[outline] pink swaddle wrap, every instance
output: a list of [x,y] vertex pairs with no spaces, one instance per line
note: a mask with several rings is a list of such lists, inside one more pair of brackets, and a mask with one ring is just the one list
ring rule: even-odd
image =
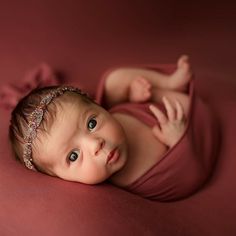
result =
[[[203,186],[211,174],[216,160],[217,152],[217,148],[219,140],[219,129],[209,108],[195,93],[194,88],[194,81],[192,80],[189,87],[189,93],[191,101],[190,110],[188,120],[187,129],[182,137],[175,146],[168,150],[159,162],[157,163],[143,175],[124,189],[149,199],[163,201],[172,201],[187,197],[194,193],[202,186]],[[112,107],[109,111],[112,113],[124,113],[134,117],[151,127],[158,122],[151,114],[148,108],[150,103],[138,104],[130,103],[126,103]],[[103,106],[105,105],[103,96],[104,88],[104,84],[106,77],[104,76],[98,87],[96,98],[97,102]],[[164,108],[161,104],[155,104],[162,109]],[[152,69],[158,70],[158,67],[152,67]],[[147,156],[143,158],[149,158]]]

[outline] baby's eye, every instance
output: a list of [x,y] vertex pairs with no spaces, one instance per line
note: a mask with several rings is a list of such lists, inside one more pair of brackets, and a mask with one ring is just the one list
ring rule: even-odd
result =
[[75,151],[72,151],[69,156],[69,161],[73,162],[77,160],[78,159],[80,154],[79,150]]
[[87,126],[90,131],[91,131],[96,127],[97,123],[97,122],[95,118],[91,118],[88,122]]

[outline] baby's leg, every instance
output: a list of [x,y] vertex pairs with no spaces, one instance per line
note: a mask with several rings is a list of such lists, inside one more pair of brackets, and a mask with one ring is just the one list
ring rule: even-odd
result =
[[185,91],[186,86],[189,82],[192,74],[190,68],[188,56],[183,55],[178,59],[177,64],[177,68],[175,72],[171,74],[166,74],[158,72],[158,71],[140,68],[120,68],[113,71],[108,75],[109,80],[113,81],[117,81],[117,83],[120,83],[122,78],[122,80],[123,86],[127,86],[124,84],[130,84],[133,79],[136,79],[142,77],[146,79],[151,85],[154,88],[181,91]]
[[168,90],[154,89],[152,95],[152,101],[159,102],[159,103],[163,103],[163,97],[167,97],[168,99],[175,108],[175,100],[179,101],[183,108],[185,116],[187,117],[189,112],[190,100],[190,98],[188,94],[181,92]]

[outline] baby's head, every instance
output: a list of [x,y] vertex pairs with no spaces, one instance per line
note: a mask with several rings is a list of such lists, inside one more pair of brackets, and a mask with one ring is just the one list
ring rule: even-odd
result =
[[19,102],[13,111],[9,131],[9,136],[13,151],[17,159],[21,161],[28,169],[38,171],[67,180],[90,184],[97,184],[107,179],[124,167],[127,157],[127,147],[125,134],[123,129],[117,120],[109,113],[90,99],[89,97],[76,88],[64,86],[53,86],[33,90]]

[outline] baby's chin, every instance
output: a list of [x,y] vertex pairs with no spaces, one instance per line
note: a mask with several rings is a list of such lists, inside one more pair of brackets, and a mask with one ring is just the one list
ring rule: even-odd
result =
[[109,179],[109,175],[108,177],[100,179],[91,180],[77,181],[75,181],[83,184],[91,185],[95,185],[100,184],[104,182],[108,179]]

